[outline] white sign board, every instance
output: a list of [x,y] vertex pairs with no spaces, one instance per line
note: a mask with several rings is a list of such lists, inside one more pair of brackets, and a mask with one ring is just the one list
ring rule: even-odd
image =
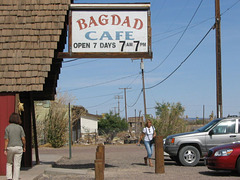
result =
[[72,33],[71,35],[72,39],[71,50],[73,53],[92,52],[112,52],[119,53],[124,52],[129,53],[141,52],[146,53],[149,51],[148,34],[148,11],[125,11],[87,11],[81,10],[83,11],[72,11]]

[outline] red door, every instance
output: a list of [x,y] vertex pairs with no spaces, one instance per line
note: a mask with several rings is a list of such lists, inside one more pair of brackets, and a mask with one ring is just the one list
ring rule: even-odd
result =
[[0,93],[0,151],[1,149],[0,156],[0,175],[6,175],[6,161],[7,163],[6,157],[3,152],[4,146],[4,134],[6,126],[10,123],[8,121],[10,116],[15,110],[15,94],[6,94]]

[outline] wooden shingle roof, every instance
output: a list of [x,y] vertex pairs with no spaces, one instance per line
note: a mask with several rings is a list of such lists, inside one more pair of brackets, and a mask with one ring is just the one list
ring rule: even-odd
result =
[[41,100],[48,99],[53,99],[56,92],[57,81],[60,71],[62,59],[57,59],[57,52],[63,52],[64,46],[66,42],[67,26],[66,27],[68,8],[69,10],[70,0],[0,0],[0,92],[33,92],[33,98]]

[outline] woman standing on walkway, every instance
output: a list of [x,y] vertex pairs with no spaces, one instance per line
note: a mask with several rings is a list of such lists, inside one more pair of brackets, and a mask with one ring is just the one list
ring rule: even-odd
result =
[[152,125],[152,122],[149,118],[146,122],[145,127],[144,127],[139,139],[138,143],[136,144],[139,145],[140,145],[141,140],[144,138],[144,144],[147,152],[147,156],[145,157],[144,158],[144,162],[147,166],[147,159],[149,162],[149,166],[152,167],[153,167],[151,160],[151,158],[153,151],[153,145],[152,141],[154,137],[155,139],[156,133],[155,129]]
[[25,134],[23,128],[19,125],[21,124],[21,120],[19,114],[15,113],[12,113],[9,119],[10,124],[6,127],[4,139],[5,139],[5,146],[4,153],[7,157],[6,171],[6,175],[7,179],[18,180],[19,180],[20,170],[22,155],[26,150],[26,145]]

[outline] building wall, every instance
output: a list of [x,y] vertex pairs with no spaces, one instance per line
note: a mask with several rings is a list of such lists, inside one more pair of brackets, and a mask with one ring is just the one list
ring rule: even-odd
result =
[[7,160],[6,157],[3,152],[4,146],[4,135],[6,126],[9,124],[9,118],[11,114],[15,111],[15,95],[13,94],[0,94],[0,151],[1,149],[0,158],[0,175],[6,175],[6,164]]
[[83,116],[85,117],[81,117],[81,133],[93,133],[98,132],[98,122],[97,118],[90,116]]

